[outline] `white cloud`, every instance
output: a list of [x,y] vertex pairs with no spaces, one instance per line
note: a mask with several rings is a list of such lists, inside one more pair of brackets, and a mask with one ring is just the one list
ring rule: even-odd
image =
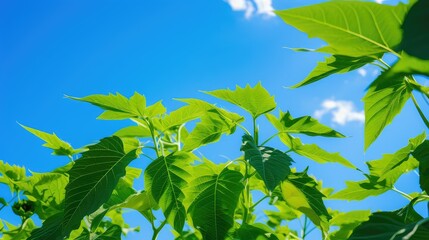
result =
[[358,70],[358,74],[362,76],[363,77],[365,77],[367,74],[367,70],[363,68],[359,68]]
[[[225,0],[230,6],[231,7],[233,11],[244,11],[245,15],[247,19],[251,18],[254,14],[260,15],[266,17],[271,17],[275,15],[274,12],[273,14],[274,9],[272,6],[272,0]],[[255,12],[256,9],[256,14]]]
[[364,111],[357,111],[352,101],[335,100],[327,99],[321,103],[322,108],[314,112],[314,116],[319,119],[323,117],[324,115],[328,114],[332,115],[331,121],[340,125],[344,125],[349,122],[355,121],[360,122],[364,122],[365,117],[364,115]]
[[385,1],[383,0],[375,0],[376,3],[381,4]]

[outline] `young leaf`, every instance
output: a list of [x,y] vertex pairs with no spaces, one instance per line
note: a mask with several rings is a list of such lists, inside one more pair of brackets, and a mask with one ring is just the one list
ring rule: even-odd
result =
[[68,173],[70,177],[69,183],[66,188],[65,205],[63,224],[63,235],[66,236],[74,229],[78,228],[83,217],[93,212],[109,199],[120,178],[125,175],[125,169],[130,162],[136,158],[136,150],[125,153],[121,139],[115,136],[102,139],[98,144],[96,144],[88,147],[88,151],[83,153],[81,158],[77,160],[72,168]]
[[334,240],[339,240],[348,239],[351,234],[352,234],[353,230],[363,222],[369,220],[369,217],[371,213],[369,210],[355,210],[357,211],[353,211],[342,213],[340,213],[334,216],[333,217],[330,221],[330,225],[333,226],[337,226],[340,228],[339,229],[329,234],[329,239]]
[[242,145],[240,150],[244,152],[245,156],[244,157],[256,170],[263,180],[266,186],[269,191],[273,191],[276,186],[287,177],[290,173],[290,166],[293,161],[288,155],[279,150],[270,147],[264,146],[257,146],[253,138],[249,135],[243,135],[242,140]]
[[380,159],[367,162],[368,167],[370,171],[369,175],[367,175],[368,180],[358,181],[359,182],[346,181],[346,188],[330,196],[331,199],[360,200],[364,199],[370,196],[376,196],[390,190],[401,175],[418,167],[418,161],[409,155],[416,149],[418,145],[424,141],[426,135],[423,133],[416,137],[409,140],[409,144],[403,148],[402,148],[393,154],[386,154]]
[[412,154],[419,162],[419,175],[420,188],[427,193],[429,193],[429,140],[425,140],[423,143],[418,146]]
[[287,133],[288,130],[284,124],[272,114],[267,114],[266,116],[267,118],[279,132],[279,137],[281,141],[293,151],[298,154],[306,157],[320,163],[335,162],[339,163],[347,167],[356,168],[355,166],[346,159],[342,157],[339,153],[330,153],[322,149],[315,144],[303,144],[299,138],[294,137]]
[[184,152],[175,152],[165,157],[162,156],[155,160],[146,168],[144,176],[145,178],[145,188],[153,198],[163,211],[164,214],[168,222],[179,234],[183,229],[186,218],[186,211],[183,202],[185,196],[182,189],[188,184],[188,180],[191,176],[188,169],[192,160],[196,159],[196,156],[190,153]]
[[11,165],[0,160],[0,183],[6,184],[8,186],[12,193],[19,190],[19,183],[25,179],[26,177],[26,171],[24,167],[20,167],[16,165]]
[[373,143],[387,125],[391,123],[393,119],[402,109],[408,99],[410,98],[412,89],[408,85],[403,77],[395,78],[396,79],[385,78],[385,73],[384,73],[372,83],[368,91],[363,99],[364,103],[365,119],[365,142],[364,146],[365,150]]
[[280,11],[276,11],[276,14],[282,18],[285,22],[308,34],[311,37],[316,37],[326,41],[329,45],[318,50],[325,52],[353,57],[369,56],[387,52],[394,53],[401,40],[401,35],[400,26],[409,7],[401,3],[396,6],[392,6],[368,2],[345,2],[337,1],[323,3],[297,8]]
[[97,94],[88,96],[81,98],[67,96],[74,100],[80,101],[87,102],[94,105],[106,110],[97,118],[105,120],[118,120],[130,118],[137,118],[139,117],[144,118],[146,117],[151,118],[163,114],[166,110],[162,103],[158,102],[151,106],[147,107],[146,104],[146,100],[144,96],[136,92],[128,99],[119,93],[106,95]]
[[304,86],[315,82],[325,78],[333,74],[340,73],[346,73],[354,70],[374,61],[376,57],[361,56],[363,57],[352,57],[340,55],[333,55],[326,58],[324,62],[319,62],[317,65],[307,77],[299,83],[291,87],[296,88]]
[[195,149],[199,147],[213,142],[218,141],[223,133],[232,134],[235,130],[237,122],[242,122],[243,118],[237,114],[228,112],[226,111],[220,112],[219,109],[213,109],[208,111],[205,115],[201,117],[201,120],[187,137],[184,142],[184,151],[190,151]]
[[323,202],[322,198],[325,197],[317,188],[317,182],[312,178],[307,175],[307,168],[304,172],[298,173],[291,173],[286,180],[281,183],[281,189],[283,198],[287,203],[290,206],[302,212],[317,226],[326,234],[329,227],[328,222],[331,218]]
[[204,240],[224,240],[229,230],[233,226],[234,220],[234,214],[240,194],[245,186],[241,182],[243,179],[242,173],[225,168],[218,174],[216,170],[199,168],[194,173],[198,175],[189,185],[189,195],[187,195],[187,201],[190,201],[188,211],[192,219],[193,226],[201,232]]
[[338,132],[327,126],[320,123],[315,119],[309,116],[305,116],[297,118],[293,118],[289,112],[284,113],[280,112],[280,122],[283,126],[282,128],[284,132],[293,133],[300,133],[305,134],[311,136],[338,137],[345,137],[344,135]]
[[50,134],[36,129],[25,126],[21,124],[19,125],[31,133],[46,142],[42,145],[55,151],[52,153],[55,155],[63,155],[68,156],[76,154],[81,152],[85,150],[83,149],[73,149],[71,145],[57,137],[58,136],[54,133]]
[[210,91],[204,92],[210,95],[229,102],[242,108],[250,113],[255,118],[265,113],[272,111],[276,107],[276,103],[273,96],[270,95],[266,89],[262,87],[261,83],[258,83],[255,87],[251,88],[249,84],[244,88],[237,86],[235,90],[226,89]]

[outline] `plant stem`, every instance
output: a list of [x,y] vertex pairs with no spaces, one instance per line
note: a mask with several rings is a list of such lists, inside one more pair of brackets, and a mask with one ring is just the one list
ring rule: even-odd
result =
[[251,212],[251,208],[250,207],[251,203],[250,192],[250,187],[249,180],[250,176],[249,173],[250,169],[249,164],[250,163],[246,162],[245,169],[245,188],[243,192],[243,200],[244,198],[243,206],[244,208],[243,219],[242,223],[245,224],[248,222],[248,217]]
[[159,227],[154,229],[154,233],[152,237],[152,240],[156,240],[158,236],[159,232],[160,232],[167,222],[167,219],[165,219],[161,224]]
[[253,131],[254,135],[253,133],[254,140],[256,145],[258,146],[258,128],[256,124],[256,118],[254,117],[252,118],[253,126]]
[[414,197],[412,197],[406,193],[401,191],[394,186],[390,189],[400,194],[406,198],[411,201],[413,198]]
[[423,112],[419,106],[417,102],[417,101],[412,93],[411,92],[411,97],[415,107],[416,107],[417,110],[421,118],[425,124],[428,129],[429,127],[429,122],[427,118],[425,116]]
[[263,197],[259,200],[253,205],[249,208],[253,211],[256,206],[264,200],[270,196],[268,196],[267,195]]
[[304,216],[304,223],[303,230],[302,239],[304,240],[307,234],[307,219],[308,221],[307,216]]

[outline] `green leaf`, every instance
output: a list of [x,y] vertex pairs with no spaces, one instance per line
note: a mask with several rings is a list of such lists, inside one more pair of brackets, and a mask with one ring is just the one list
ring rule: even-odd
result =
[[269,191],[273,191],[276,186],[287,177],[290,173],[290,166],[293,161],[288,155],[279,150],[270,147],[264,146],[257,146],[254,140],[251,136],[246,134],[242,138],[242,145],[240,149],[245,154],[244,158],[255,168],[258,173],[262,178],[266,186]]
[[345,137],[344,135],[323,124],[320,123],[315,119],[309,116],[305,116],[297,118],[293,118],[289,112],[284,113],[280,112],[280,122],[283,126],[282,128],[284,132],[293,133],[300,133],[311,136],[337,137]]
[[237,235],[238,239],[255,240],[278,240],[278,239],[273,232],[269,227],[263,224],[259,223],[256,223],[252,225],[247,224],[243,224],[240,228],[236,230],[235,234]]
[[412,154],[418,161],[419,163],[419,178],[420,188],[426,192],[427,193],[429,193],[429,141],[425,140],[423,143],[418,146]]
[[368,221],[371,213],[369,210],[355,210],[357,211],[352,211],[348,212],[340,213],[334,216],[333,217],[330,221],[330,225],[333,226],[337,226],[340,228],[339,229],[329,234],[329,239],[334,240],[339,240],[348,239],[351,234],[352,234],[353,230],[363,222]]
[[306,144],[302,143],[300,139],[291,135],[287,133],[288,130],[286,126],[282,123],[275,116],[271,114],[266,115],[267,118],[279,132],[279,137],[281,141],[293,151],[298,154],[313,160],[319,163],[337,162],[347,167],[353,168],[355,169],[356,167],[346,159],[338,153],[330,153],[322,149],[315,144]]
[[41,228],[36,229],[31,232],[31,236],[27,239],[30,240],[47,240],[45,239],[53,240],[57,240],[64,239],[62,232],[63,213],[62,212],[52,216],[43,222],[43,224]]
[[122,229],[120,226],[116,225],[112,225],[102,233],[102,234],[95,237],[94,240],[119,240],[121,239]]
[[87,102],[94,105],[106,110],[97,118],[105,120],[118,120],[130,118],[147,118],[145,117],[151,118],[163,114],[166,110],[162,103],[158,102],[151,106],[147,107],[146,104],[146,100],[144,96],[136,92],[128,99],[119,93],[115,94],[104,95],[98,94],[88,96],[81,98],[66,96],[69,98],[79,101]]
[[189,204],[188,212],[193,221],[193,226],[201,232],[204,240],[223,240],[234,223],[234,212],[238,202],[239,197],[244,187],[242,183],[243,178],[242,173],[225,168],[219,172],[218,169],[204,168],[204,166],[195,168],[194,174],[197,175],[189,184],[189,191],[187,191],[187,201]]
[[235,131],[237,123],[242,121],[244,119],[237,114],[225,111],[218,108],[214,108],[209,110],[205,115],[201,117],[201,121],[197,123],[196,127],[193,130],[187,137],[184,142],[183,151],[190,151],[195,149],[206,144],[218,141],[223,133],[231,134]]
[[325,78],[333,74],[340,73],[346,73],[354,70],[374,61],[376,57],[369,57],[365,56],[357,57],[352,57],[340,55],[333,55],[326,58],[324,62],[319,62],[309,75],[302,81],[291,88],[296,88],[304,86],[315,82]]
[[285,22],[306,33],[311,37],[316,37],[322,39],[329,45],[318,50],[320,51],[353,57],[369,56],[387,52],[394,53],[401,40],[401,35],[400,26],[409,7],[401,3],[396,6],[392,6],[368,2],[349,2],[337,1],[317,4],[303,7],[284,10],[276,12]]
[[36,129],[25,126],[21,124],[19,125],[31,133],[46,142],[42,146],[52,149],[54,155],[63,155],[68,156],[76,154],[81,152],[85,150],[86,149],[73,149],[73,147],[68,143],[62,140],[54,133],[50,134]]
[[256,118],[261,115],[268,112],[272,111],[276,107],[276,103],[273,96],[270,95],[266,89],[262,87],[261,83],[258,83],[255,87],[251,88],[249,84],[244,88],[237,86],[235,90],[226,89],[210,91],[204,92],[210,95],[229,102],[242,108],[252,114],[253,118]]
[[190,162],[196,158],[196,156],[190,153],[184,152],[175,152],[165,157],[162,156],[155,160],[146,168],[144,176],[145,178],[145,188],[153,198],[163,211],[164,214],[168,222],[179,234],[183,229],[186,218],[186,211],[183,205],[183,200],[185,196],[182,189],[188,184],[188,180],[191,176],[189,170]]
[[130,162],[136,158],[136,150],[130,152],[126,154],[120,138],[114,136],[103,139],[97,144],[88,147],[88,151],[83,153],[81,158],[75,161],[75,164],[69,172],[70,180],[66,188],[65,206],[63,224],[63,235],[66,236],[74,229],[78,228],[83,217],[93,212],[109,199],[120,178],[125,175],[125,169]]
[[140,138],[147,137],[151,137],[151,133],[149,128],[145,126],[139,125],[135,126],[131,126],[123,128],[115,132],[113,135],[120,137],[142,137]]
[[11,165],[0,160],[0,183],[7,185],[10,189],[12,193],[19,190],[19,188],[20,182],[26,178],[26,171],[24,167],[20,167],[16,165]]
[[281,189],[283,198],[287,203],[290,206],[302,212],[317,226],[326,234],[329,228],[328,222],[331,218],[322,200],[325,196],[317,189],[318,183],[312,178],[307,175],[307,168],[304,172],[298,173],[291,173],[286,180],[281,183]]
[[404,208],[391,212],[376,212],[371,215],[367,221],[355,228],[349,240],[367,240],[390,239],[394,240],[405,239],[426,239],[429,234],[429,226],[428,222],[421,221],[422,217],[416,213],[412,207],[413,201],[409,205]]
[[2,197],[0,197],[0,204],[4,205],[1,207],[5,206],[9,205],[8,204],[6,200]]
[[401,175],[418,167],[418,161],[409,155],[416,149],[418,145],[424,141],[426,135],[423,133],[418,136],[409,140],[409,144],[393,154],[386,154],[380,159],[367,162],[370,173],[366,175],[368,180],[358,181],[359,182],[346,181],[346,188],[330,196],[331,199],[360,200],[364,199],[370,196],[374,196],[379,195],[389,190],[391,190],[395,183]]
[[264,211],[265,215],[269,218],[267,223],[270,227],[274,228],[278,227],[282,225],[282,221],[291,221],[301,217],[302,213],[293,208],[292,208],[283,201],[276,201],[273,205],[278,209],[277,211],[265,210]]
[[429,45],[427,44],[429,41],[429,33],[427,30],[427,24],[429,21],[429,2],[425,0],[419,0],[411,7],[406,16],[403,23],[402,27],[403,31],[403,35],[401,45],[402,49],[407,53],[412,56],[422,59],[429,60]]
[[386,78],[386,72],[381,75],[372,83],[363,99],[364,103],[365,119],[365,150],[373,143],[387,125],[391,123],[394,118],[402,109],[408,99],[410,98],[412,89],[403,77],[393,78],[395,79]]
[[3,220],[5,226],[6,226],[7,230],[5,229],[0,229],[0,233],[2,234],[1,239],[4,240],[25,240],[29,239],[31,233],[36,227],[36,226],[31,218],[27,218],[22,224],[21,226],[16,226],[7,222]]

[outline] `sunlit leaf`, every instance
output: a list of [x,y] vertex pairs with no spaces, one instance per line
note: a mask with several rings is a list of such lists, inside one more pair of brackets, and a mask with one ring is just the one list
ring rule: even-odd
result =
[[369,210],[355,210],[357,211],[353,211],[340,213],[334,216],[333,217],[330,221],[330,225],[333,226],[338,226],[339,228],[338,230],[334,231],[329,234],[329,239],[334,240],[341,240],[348,239],[351,234],[352,234],[353,230],[363,222],[369,220],[369,217],[371,213]]
[[425,140],[422,144],[418,146],[412,154],[419,162],[419,180],[421,189],[425,191],[427,193],[429,193],[429,140]]
[[150,137],[151,135],[150,129],[147,127],[139,125],[135,126],[131,126],[123,128],[115,132],[113,135],[120,137]]
[[136,92],[128,99],[124,96],[119,93],[106,95],[98,94],[88,96],[81,98],[67,96],[74,100],[80,101],[87,102],[94,105],[106,110],[97,118],[105,120],[118,120],[130,118],[135,118],[139,117],[144,118],[146,117],[151,118],[155,116],[163,114],[166,110],[160,101],[151,106],[146,107],[146,100],[144,96]]
[[78,228],[83,217],[95,211],[104,203],[108,200],[120,178],[125,175],[125,169],[130,162],[136,158],[136,150],[132,151],[126,154],[121,140],[117,136],[110,137],[102,139],[99,143],[88,147],[88,151],[83,153],[81,158],[75,161],[75,164],[69,172],[70,180],[66,188],[65,207],[63,225],[63,235],[67,236],[72,230]]
[[144,176],[145,176],[145,188],[161,208],[169,224],[171,224],[177,232],[181,232],[183,228],[186,218],[186,211],[183,205],[183,200],[185,196],[182,189],[188,184],[188,180],[191,176],[189,170],[190,162],[197,158],[193,154],[185,152],[177,152],[171,154],[166,157],[162,156],[155,160],[146,168]]
[[310,84],[325,78],[333,74],[342,73],[346,73],[354,70],[374,61],[376,59],[373,57],[369,57],[365,56],[359,57],[352,57],[340,55],[333,55],[326,58],[324,62],[319,62],[317,65],[307,77],[299,83],[291,87],[296,88]]
[[213,108],[201,117],[201,121],[197,123],[197,124],[190,134],[185,138],[183,150],[186,151],[194,150],[195,149],[206,144],[218,141],[223,133],[231,134],[235,131],[237,123],[241,122],[243,118],[237,114],[218,109],[219,108]]
[[213,169],[200,167],[194,171],[195,177],[189,184],[189,191],[187,191],[188,212],[192,220],[193,226],[202,233],[203,239],[208,240],[223,240],[234,223],[234,212],[237,205],[240,194],[244,187],[242,183],[243,175],[239,172],[225,168],[219,172],[217,169]]
[[387,125],[391,123],[395,116],[400,112],[411,95],[411,87],[407,85],[406,80],[402,77],[391,79],[384,79],[384,73],[371,84],[371,85],[363,99],[364,103],[365,119],[365,150],[373,143]]
[[325,196],[317,189],[317,182],[312,178],[307,175],[307,168],[304,172],[298,173],[291,173],[286,180],[281,183],[281,189],[283,198],[287,203],[290,206],[300,211],[306,215],[316,226],[320,227],[322,231],[326,233],[329,227],[328,222],[331,218],[322,200]]
[[262,87],[261,83],[258,83],[254,88],[247,84],[245,88],[238,87],[237,85],[235,90],[225,89],[204,92],[210,95],[229,102],[242,108],[252,114],[253,118],[256,118],[262,114],[272,111],[276,107],[276,103],[273,96],[270,95],[266,89]]
[[313,118],[309,116],[305,116],[297,118],[293,118],[289,112],[284,113],[280,112],[280,122],[283,126],[282,131],[290,133],[300,133],[305,134],[311,136],[337,137],[345,137],[344,135],[325,125],[318,122],[318,120]]
[[379,160],[368,161],[367,164],[370,172],[367,176],[367,180],[360,181],[356,182],[352,181],[346,181],[346,188],[329,196],[333,199],[358,200],[362,200],[370,196],[375,196],[383,193],[391,189],[400,176],[418,167],[418,161],[409,155],[417,148],[417,146],[424,141],[426,136],[424,133],[408,141],[410,143],[393,154],[386,154]]
[[12,192],[18,191],[19,189],[19,182],[20,182],[26,178],[26,171],[24,167],[16,166],[18,165],[11,165],[0,160],[0,183],[6,184]]
[[289,175],[290,171],[290,166],[293,161],[288,155],[279,150],[270,147],[264,146],[257,146],[253,138],[249,135],[244,135],[242,138],[242,145],[240,150],[244,152],[246,160],[255,168],[258,173],[263,179],[266,186],[269,191],[273,191],[276,186]]
[[336,162],[348,167],[353,168],[357,168],[353,164],[343,157],[338,153],[330,153],[322,149],[315,144],[306,144],[302,143],[300,139],[291,135],[287,133],[288,129],[281,121],[271,114],[266,115],[267,118],[279,132],[279,137],[281,141],[293,151],[298,154],[306,157],[315,161],[319,163]]
[[31,133],[46,142],[42,146],[52,149],[54,155],[73,155],[81,152],[85,150],[86,149],[75,149],[68,143],[62,140],[54,133],[50,134],[36,129],[25,126],[21,124],[20,124],[22,127]]
[[394,53],[401,41],[401,33],[400,28],[404,17],[408,9],[406,5],[401,3],[396,6],[392,6],[370,2],[363,2],[357,1],[353,2],[333,1],[302,7],[278,11],[275,12],[279,16],[287,23],[306,33],[311,37],[317,37],[327,42],[328,46],[319,49],[319,51],[354,57],[376,55],[381,53],[390,52]]

